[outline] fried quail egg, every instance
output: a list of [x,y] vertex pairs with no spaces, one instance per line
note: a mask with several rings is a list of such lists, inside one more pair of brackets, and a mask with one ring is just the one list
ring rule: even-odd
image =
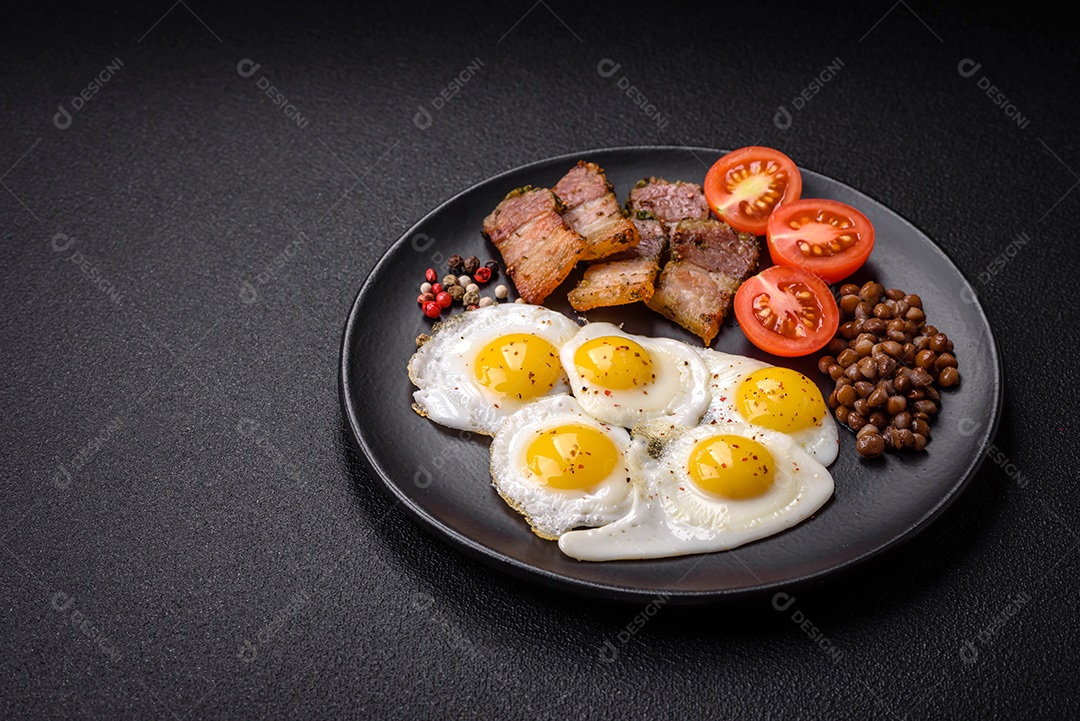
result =
[[747,423],[783,433],[790,436],[821,464],[828,466],[837,458],[839,444],[837,427],[820,391],[813,381],[797,371],[772,365],[747,357],[723,353],[707,348],[697,348],[710,373],[709,386],[711,399],[702,421],[703,425],[725,425],[729,423]]
[[825,467],[814,459],[790,437],[780,432],[746,424],[704,425],[688,429],[655,422],[636,427],[628,459],[635,480],[633,508],[626,517],[596,529],[570,531],[559,538],[560,550],[576,559],[590,561],[654,558],[728,550],[777,533],[798,524],[820,509],[834,493],[833,479]]
[[579,329],[577,323],[559,313],[542,307],[522,304],[502,304],[458,314],[435,326],[435,332],[412,357],[408,366],[409,377],[418,390],[414,392],[414,411],[448,427],[492,435],[509,415],[538,398],[568,393],[567,376],[560,363],[560,349]]
[[656,339],[628,334],[613,324],[598,322],[586,325],[562,348],[561,361],[569,376],[572,392],[585,410],[599,420],[610,424],[631,427],[640,421],[663,418],[682,425],[696,425],[709,403],[708,370],[701,358],[691,346],[671,339]]
[[624,516],[632,506],[632,484],[625,456],[631,439],[626,430],[593,420],[570,395],[542,399],[526,405],[508,418],[495,435],[490,447],[490,467],[494,487],[509,505],[523,515],[535,533],[550,541],[575,527],[604,525]]

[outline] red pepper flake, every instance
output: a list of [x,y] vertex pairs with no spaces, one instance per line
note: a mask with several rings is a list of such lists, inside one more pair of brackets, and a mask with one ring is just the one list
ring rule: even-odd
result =
[[605,396],[606,396],[610,397],[612,394],[610,390],[605,390],[604,392]]

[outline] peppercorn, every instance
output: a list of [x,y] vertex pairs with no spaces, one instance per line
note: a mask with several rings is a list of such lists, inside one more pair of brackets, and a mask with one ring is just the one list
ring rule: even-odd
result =
[[452,286],[457,284],[457,275],[450,274],[445,276],[442,280],[442,284],[446,290],[447,289]]
[[432,283],[431,293],[436,296],[445,290],[442,284],[438,283]]
[[466,307],[466,311],[473,311],[478,309],[479,307],[478,305],[472,304],[474,305],[469,305]]
[[427,282],[433,283],[437,280],[437,276],[435,270],[431,268],[426,270],[425,277]]
[[466,290],[462,300],[466,306],[471,305],[477,305],[479,302],[479,293],[474,290]]
[[479,286],[473,283],[468,283],[465,287],[466,292],[472,292],[479,293]]
[[461,301],[466,291],[462,286],[456,284],[448,287],[446,292],[448,292],[451,296],[454,301]]
[[499,269],[499,263],[495,260],[488,260],[483,266],[490,269],[493,275],[498,273]]
[[448,260],[448,270],[455,275],[460,275],[463,270],[463,258],[457,254],[452,254]]
[[479,302],[479,307],[487,307],[493,305],[496,301],[490,297],[482,297]]
[[479,283],[485,283],[489,281],[491,277],[491,270],[485,267],[482,267],[477,269],[473,276],[475,280]]
[[444,291],[436,294],[435,300],[441,308],[448,308],[451,304],[453,300],[452,296],[448,292]]
[[458,285],[465,287],[469,285],[472,281],[470,276],[462,274],[458,278]]
[[478,258],[474,256],[471,256],[465,259],[463,266],[466,273],[472,275],[481,266]]
[[524,304],[527,302],[522,298],[517,298],[515,301],[515,303]]
[[423,311],[426,316],[430,318],[438,318],[441,313],[441,309],[438,303],[434,301],[429,301],[423,305]]
[[496,299],[503,299],[507,298],[508,294],[508,290],[507,286],[503,285],[497,285],[494,291]]
[[427,282],[425,282],[420,285],[420,293],[426,293],[431,292],[432,284]]
[[421,305],[431,301],[435,300],[435,295],[429,292],[425,292],[420,294],[417,299],[417,302]]

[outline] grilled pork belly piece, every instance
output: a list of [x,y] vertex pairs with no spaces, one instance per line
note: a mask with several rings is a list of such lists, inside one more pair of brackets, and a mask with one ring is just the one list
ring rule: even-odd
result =
[[640,235],[631,220],[625,217],[602,168],[592,162],[580,161],[551,189],[565,206],[563,217],[569,227],[584,237],[586,242],[584,261],[603,258],[636,245]]
[[484,221],[483,230],[502,255],[505,267],[519,294],[527,303],[540,304],[569,274],[585,250],[585,241],[580,234],[569,228],[560,214],[563,206],[551,190],[526,186],[511,192]]
[[662,255],[667,245],[667,236],[662,223],[652,218],[632,221],[641,239],[637,246],[589,266],[582,279],[568,296],[571,306],[578,311],[585,311],[593,308],[626,304],[638,301],[647,301],[652,297]]
[[649,307],[659,312],[701,338],[706,346],[710,345],[724,318],[730,311],[734,296],[740,284],[756,270],[760,250],[758,242],[752,234],[736,232],[724,222],[710,220],[685,220],[678,223],[671,235],[671,256],[660,275],[654,293],[648,302]]
[[684,220],[678,223],[671,235],[671,260],[683,260],[692,262],[710,272],[726,275],[735,279],[736,287],[755,271],[760,252],[758,241],[753,234],[736,232],[730,225],[718,220],[709,219],[705,220]]
[[683,219],[708,219],[710,211],[701,186],[680,181],[672,183],[662,179],[652,177],[639,181],[631,191],[627,205],[632,215],[647,214],[665,223],[669,232]]

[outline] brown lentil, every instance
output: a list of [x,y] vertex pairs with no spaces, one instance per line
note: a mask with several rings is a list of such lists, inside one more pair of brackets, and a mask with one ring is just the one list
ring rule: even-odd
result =
[[929,416],[935,415],[938,411],[936,403],[929,400],[916,400],[913,407],[916,411],[927,414]]
[[[885,449],[885,444],[882,436],[876,433],[868,433],[857,437],[856,445],[856,449],[861,456],[865,458],[875,458],[881,456]],[[862,428],[873,428],[873,426],[865,426]]]
[[868,434],[877,434],[880,432],[878,427],[869,422],[857,431],[857,436],[861,437],[862,436]]
[[954,367],[947,367],[942,370],[938,380],[939,384],[943,387],[950,387],[956,385],[959,381],[959,371]]
[[827,349],[830,355],[835,356],[849,347],[848,343],[839,338],[835,338],[828,344]]

